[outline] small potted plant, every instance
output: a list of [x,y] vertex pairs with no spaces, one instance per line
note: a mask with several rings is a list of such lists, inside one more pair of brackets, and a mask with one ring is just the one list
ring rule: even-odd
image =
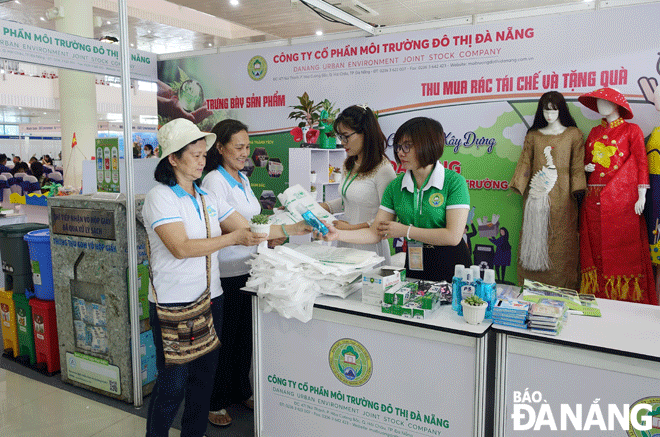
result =
[[269,219],[269,215],[260,214],[256,214],[258,215],[253,216],[250,222],[250,228],[253,233],[262,233],[269,234],[270,226]]
[[311,170],[310,175],[310,181],[311,183],[315,183],[316,181],[317,175],[315,170]]
[[468,324],[478,325],[484,320],[487,307],[489,304],[477,296],[473,295],[466,298],[461,301],[463,311],[463,315],[465,320]]
[[320,111],[324,102],[315,103],[309,97],[308,93],[304,92],[302,96],[297,97],[299,104],[291,106],[294,110],[288,116],[289,119],[300,120],[299,125],[290,131],[296,142],[302,141],[305,144],[314,143],[317,141],[320,131],[316,128],[320,120]]
[[318,200],[318,194],[317,187],[313,185],[310,188],[310,193],[313,199]]

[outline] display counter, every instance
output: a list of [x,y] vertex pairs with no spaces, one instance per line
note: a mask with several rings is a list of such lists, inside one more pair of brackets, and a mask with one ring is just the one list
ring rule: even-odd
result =
[[486,383],[489,322],[470,326],[447,305],[442,307],[429,319],[414,319],[382,313],[379,307],[362,304],[358,292],[345,299],[324,296],[317,299],[311,320],[305,324],[295,319],[286,319],[275,313],[264,313],[260,308],[260,299],[253,295],[253,319],[255,370],[255,433],[262,436],[297,435],[332,436],[340,435],[361,436],[482,436],[486,434]]
[[[552,337],[494,324],[492,330],[496,333],[495,436],[524,436],[533,431],[535,436],[575,435],[575,431],[582,431],[582,435],[615,436],[655,436],[660,430],[660,307],[601,299],[597,299],[603,317],[571,316],[558,336]],[[614,415],[626,405],[632,409],[636,403],[648,403],[658,410],[653,422],[654,429],[645,434],[638,430],[627,435]],[[569,409],[580,418],[573,423],[564,413]]]

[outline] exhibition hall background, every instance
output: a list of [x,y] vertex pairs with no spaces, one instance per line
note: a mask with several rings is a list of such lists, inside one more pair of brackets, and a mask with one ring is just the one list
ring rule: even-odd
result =
[[[356,38],[297,45],[244,50],[158,61],[158,78],[169,85],[187,79],[199,82],[207,106],[214,113],[198,125],[208,131],[222,118],[237,118],[249,125],[253,149],[263,147],[269,159],[283,162],[284,172],[269,175],[267,162],[256,165],[250,181],[258,198],[265,189],[280,193],[285,187],[293,164],[288,162],[288,148],[299,146],[288,131],[299,122],[286,118],[304,91],[316,102],[328,99],[341,109],[353,104],[367,104],[379,113],[379,121],[390,142],[396,128],[406,120],[416,116],[428,116],[439,120],[445,128],[447,144],[442,160],[445,166],[461,173],[468,180],[476,227],[478,222],[509,230],[513,261],[517,258],[517,247],[521,218],[522,198],[507,190],[540,94],[555,89],[566,97],[572,114],[585,136],[599,121],[600,115],[577,103],[577,96],[602,87],[615,87],[627,97],[635,116],[631,121],[639,125],[647,137],[660,122],[660,116],[643,94],[640,82],[660,76],[660,64],[656,37],[658,24],[640,17],[660,17],[660,4],[605,9],[565,15],[546,16],[372,37]],[[473,237],[472,245],[492,245],[486,232]],[[516,282],[515,261],[507,271],[505,280]],[[159,116],[159,123],[167,122],[166,118]]]

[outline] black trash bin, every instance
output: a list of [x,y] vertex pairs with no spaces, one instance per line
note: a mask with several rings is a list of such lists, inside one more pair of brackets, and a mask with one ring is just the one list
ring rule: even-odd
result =
[[23,238],[25,234],[34,230],[48,228],[48,225],[37,223],[20,223],[10,225],[0,226],[0,256],[2,260],[2,267],[5,277],[4,290],[19,293],[23,293],[27,290],[34,291],[33,287],[32,272],[28,247],[28,243]]

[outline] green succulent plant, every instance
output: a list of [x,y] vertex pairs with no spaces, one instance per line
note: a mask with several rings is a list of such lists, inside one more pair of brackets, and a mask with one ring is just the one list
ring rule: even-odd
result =
[[266,215],[262,214],[258,214],[254,216],[253,216],[251,220],[252,223],[255,224],[268,224],[269,220],[269,217]]
[[475,295],[473,295],[464,299],[465,303],[469,305],[475,306],[479,306],[486,302],[479,297]]

